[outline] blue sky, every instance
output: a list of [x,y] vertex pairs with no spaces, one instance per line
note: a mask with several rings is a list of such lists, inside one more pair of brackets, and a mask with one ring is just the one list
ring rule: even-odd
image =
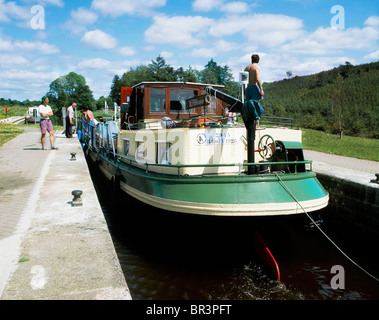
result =
[[201,70],[212,57],[220,65],[228,65],[238,81],[238,72],[248,64],[252,53],[258,53],[261,57],[261,76],[263,81],[269,82],[285,78],[287,70],[296,75],[306,75],[330,69],[348,61],[353,64],[367,63],[379,60],[379,0],[356,1],[330,0],[246,0],[242,1],[220,0],[102,0],[71,1],[67,0],[26,0],[14,1],[0,0],[0,97],[21,100],[38,99],[48,91],[50,82],[72,71],[84,76],[96,99],[108,95],[114,75],[119,75],[139,65],[147,65],[160,54],[173,67],[193,68]]

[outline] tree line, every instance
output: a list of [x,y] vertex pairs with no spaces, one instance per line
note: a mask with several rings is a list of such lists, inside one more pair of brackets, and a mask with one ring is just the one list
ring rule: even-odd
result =
[[175,69],[167,64],[163,57],[159,56],[147,65],[142,65],[132,68],[121,76],[115,75],[111,87],[110,93],[108,97],[101,96],[98,100],[94,99],[93,94],[86,82],[85,77],[72,72],[55,80],[50,84],[49,89],[46,95],[50,99],[50,104],[54,109],[57,117],[62,117],[61,108],[69,106],[72,102],[76,102],[80,109],[86,106],[96,110],[104,109],[105,103],[112,107],[116,103],[120,106],[121,92],[121,86],[131,87],[143,81],[172,81],[195,82],[225,85],[225,89],[230,95],[238,94],[239,84],[235,82],[228,66],[221,66],[211,59],[201,72],[190,67],[186,70],[182,67]]
[[124,73],[121,77],[115,75],[113,80],[109,97],[114,101],[120,101],[120,97],[121,87],[132,87],[137,84],[146,81],[190,82],[199,83],[224,85],[227,93],[233,96],[238,96],[239,90],[239,85],[234,79],[229,67],[225,65],[223,67],[219,65],[212,59],[206,64],[203,70],[199,71],[190,66],[186,70],[182,67],[175,69],[166,63],[165,59],[159,55],[155,61],[151,61],[150,65],[141,65]]

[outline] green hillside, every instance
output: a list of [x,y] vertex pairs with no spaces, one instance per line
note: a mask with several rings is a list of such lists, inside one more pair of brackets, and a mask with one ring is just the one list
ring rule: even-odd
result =
[[309,76],[295,77],[271,83],[264,83],[265,96],[262,105],[265,109],[265,115],[287,117],[295,118],[295,126],[319,130],[335,134],[340,132],[340,126],[344,135],[357,136],[379,139],[379,62],[354,66],[347,62],[346,64],[334,69]]

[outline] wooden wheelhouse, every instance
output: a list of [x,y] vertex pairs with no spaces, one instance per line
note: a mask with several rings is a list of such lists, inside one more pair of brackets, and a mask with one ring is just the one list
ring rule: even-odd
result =
[[[206,84],[182,82],[142,82],[131,88],[122,88],[121,101],[122,106],[121,115],[121,129],[127,129],[127,124],[133,124],[135,123],[161,119],[167,117],[174,120],[201,116],[205,115],[210,117],[223,115],[223,101],[214,98],[205,106],[200,104],[194,107],[186,107],[186,100],[193,99],[197,97],[200,98],[206,94]],[[222,90],[223,86],[211,85],[217,90]]]

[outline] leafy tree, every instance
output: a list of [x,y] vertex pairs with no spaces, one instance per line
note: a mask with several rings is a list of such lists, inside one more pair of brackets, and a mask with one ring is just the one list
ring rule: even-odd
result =
[[215,84],[224,85],[229,82],[232,81],[233,77],[228,66],[221,67],[212,59],[205,65],[205,69],[201,72],[201,81],[204,83]]
[[226,64],[224,67],[219,66],[212,58],[200,73],[200,79],[202,83],[208,84],[212,84],[225,85],[224,89],[226,93],[232,96],[237,97],[241,97],[242,91],[241,93],[241,88],[238,82],[234,81],[233,76],[229,68]]
[[61,115],[61,111],[63,107],[68,107],[70,103],[67,95],[64,91],[60,91],[58,94],[58,98],[52,101],[57,108],[57,110],[55,113],[59,112],[59,115]]
[[107,105],[113,107],[114,104],[112,98],[106,98],[103,96],[102,96],[97,100],[96,105],[96,109],[99,110],[104,109],[105,107],[105,100],[107,103]]
[[153,81],[153,75],[151,70],[146,66],[141,65],[139,66],[138,66],[134,69],[131,68],[128,72],[124,73],[122,77],[122,82],[123,86],[130,87],[131,87],[139,83],[146,81]]
[[224,89],[226,93],[234,97],[242,99],[241,98],[242,93],[240,84],[237,82],[232,80],[225,83]]
[[121,78],[117,75],[115,75],[112,83],[111,90],[109,96],[112,100],[118,104],[120,104],[121,98],[121,87],[125,86],[126,87],[132,87],[137,84],[146,81],[156,81],[151,70],[146,66],[141,65],[136,67],[135,69],[131,68],[129,71],[124,73]]
[[152,59],[152,63],[148,65],[150,71],[151,71],[154,81],[177,81],[176,72],[175,74],[174,68],[166,64],[166,62],[164,58],[160,56],[158,56],[154,62]]
[[121,98],[121,88],[123,85],[122,81],[118,75],[115,75],[112,83],[111,90],[109,96],[112,100],[119,104],[120,104]]
[[68,107],[70,103],[76,102],[79,108],[83,107],[88,106],[92,107],[95,102],[92,92],[87,84],[85,79],[83,76],[79,75],[74,72],[70,72],[70,73],[64,76],[58,78],[51,83],[47,95],[52,105],[56,106],[58,113],[62,107]]
[[178,81],[187,82],[192,82],[197,83],[199,80],[200,76],[200,72],[194,69],[190,66],[188,70],[184,70],[183,67],[178,68],[176,71],[177,79]]
[[235,82],[228,66],[220,67],[212,58],[202,71],[197,71],[190,66],[186,71],[182,66],[175,70],[167,64],[164,58],[159,55],[154,62],[153,60],[148,66],[141,65],[124,73],[121,78],[117,75],[114,76],[109,97],[114,101],[120,103],[121,91],[121,86],[132,87],[139,83],[146,81],[173,81],[201,83],[216,84],[224,85],[226,93],[235,97],[241,97],[241,89],[239,83]]

